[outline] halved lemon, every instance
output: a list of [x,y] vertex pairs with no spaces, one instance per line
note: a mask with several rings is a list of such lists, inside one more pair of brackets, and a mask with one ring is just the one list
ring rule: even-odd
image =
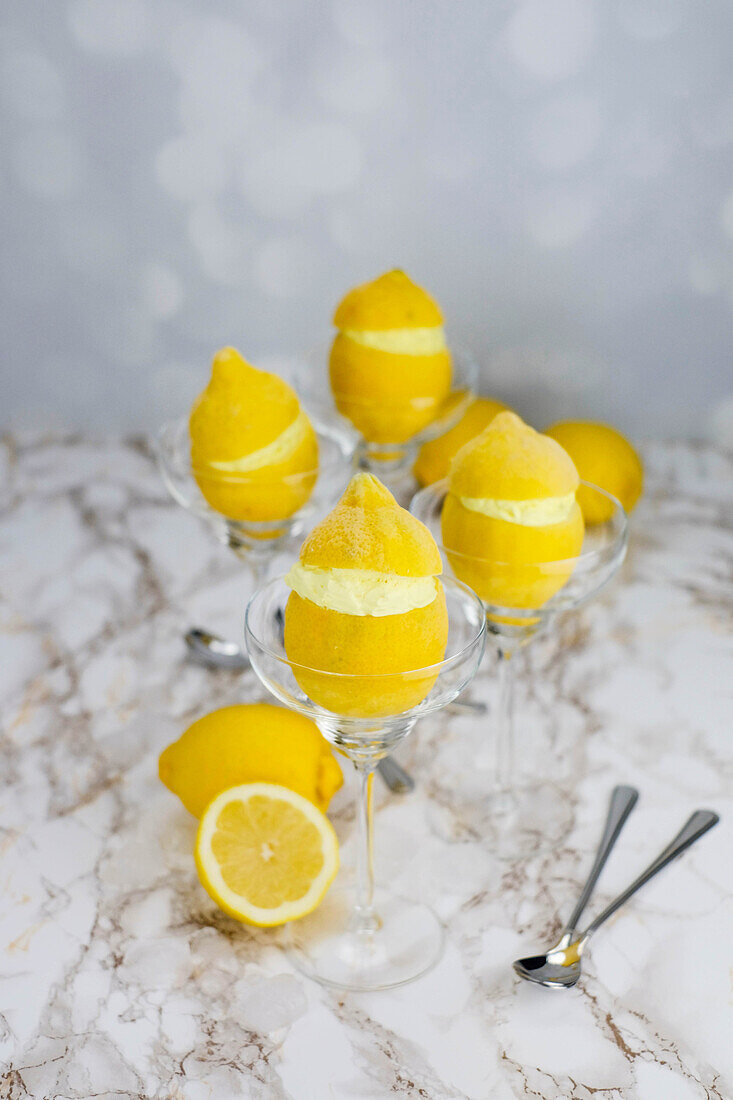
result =
[[260,926],[275,926],[303,917],[318,906],[337,872],[339,864],[338,842],[331,823],[312,803],[299,794],[279,785],[261,782],[236,786],[222,792],[211,801],[201,817],[195,847],[196,866],[203,886],[216,903],[226,912],[240,921]]

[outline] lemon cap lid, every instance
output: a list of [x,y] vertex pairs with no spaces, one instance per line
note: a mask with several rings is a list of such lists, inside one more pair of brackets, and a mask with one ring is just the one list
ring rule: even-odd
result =
[[210,381],[192,407],[189,424],[194,464],[205,464],[210,461],[231,462],[256,452],[272,443],[297,420],[301,410],[298,397],[292,387],[276,374],[260,370],[245,360],[237,349],[227,345],[214,355]]
[[484,498],[507,501],[521,501],[565,496],[576,492],[579,485],[579,476],[573,461],[561,445],[549,437],[534,430],[512,411],[502,411],[496,415],[482,433],[464,445],[453,458],[449,476],[450,489],[456,496],[474,499]]
[[443,315],[436,301],[401,269],[393,269],[373,280],[355,287],[347,293],[334,312],[333,323],[339,329],[370,331],[379,330],[435,327],[443,325]]
[[313,529],[302,545],[299,556],[300,564],[319,568],[372,570],[382,573],[408,577],[436,576],[442,572],[440,552],[428,528],[405,509],[401,508],[389,490],[372,474],[360,472],[353,476],[343,495],[331,513]]

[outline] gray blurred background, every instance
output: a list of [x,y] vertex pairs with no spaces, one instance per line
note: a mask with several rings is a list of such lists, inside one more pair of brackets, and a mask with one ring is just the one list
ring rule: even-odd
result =
[[232,342],[254,361],[275,366],[327,335],[333,307],[347,287],[401,265],[441,301],[452,334],[477,352],[485,390],[510,402],[538,427],[563,414],[609,419],[636,438],[681,434],[733,442],[733,10],[731,0],[449,0],[5,0],[0,17],[0,89],[3,117],[0,195],[6,226],[2,246],[4,424],[21,429],[148,430],[185,407],[204,384],[215,348]]

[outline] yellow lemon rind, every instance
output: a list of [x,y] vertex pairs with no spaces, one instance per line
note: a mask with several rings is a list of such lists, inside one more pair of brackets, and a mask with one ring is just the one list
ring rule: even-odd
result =
[[450,489],[460,498],[489,498],[498,500],[517,501],[565,496],[577,492],[579,476],[570,456],[555,440],[534,430],[511,411],[502,411],[495,416],[483,432],[460,448],[454,457],[450,469]]
[[338,329],[377,330],[412,328],[427,328],[443,325],[442,313],[436,301],[401,269],[394,269],[383,274],[370,282],[352,288],[340,302],[334,314],[333,323]]
[[173,742],[159,756],[159,779],[195,817],[200,818],[208,805],[221,791],[248,783],[266,782],[284,786],[306,797],[325,812],[330,799],[343,783],[341,771],[331,748],[311,719],[287,708],[266,703],[250,703],[218,708],[196,720]]

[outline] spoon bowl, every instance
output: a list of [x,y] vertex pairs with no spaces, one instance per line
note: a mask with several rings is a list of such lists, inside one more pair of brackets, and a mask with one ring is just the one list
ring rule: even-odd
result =
[[566,964],[549,961],[548,955],[536,955],[513,961],[513,969],[521,977],[526,980],[549,987],[560,988],[568,988],[574,986],[578,981],[581,975],[581,966],[580,959]]

